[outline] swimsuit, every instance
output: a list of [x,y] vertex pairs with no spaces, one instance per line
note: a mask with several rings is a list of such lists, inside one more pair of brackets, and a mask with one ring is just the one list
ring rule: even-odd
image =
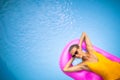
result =
[[120,80],[120,63],[116,62],[113,61],[107,58],[101,54],[95,51],[92,53],[95,54],[98,59],[98,62],[87,62],[87,66],[94,72],[100,75],[103,79],[104,80],[118,80],[116,79]]

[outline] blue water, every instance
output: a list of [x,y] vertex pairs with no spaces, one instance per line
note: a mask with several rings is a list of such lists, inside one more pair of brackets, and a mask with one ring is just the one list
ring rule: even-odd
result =
[[70,41],[74,39],[79,38],[81,34],[83,31],[87,33],[91,40],[94,45],[107,51],[114,55],[120,57],[120,48],[119,50],[120,44],[120,1],[118,0],[0,0],[0,80],[72,80],[71,78],[67,76],[60,70],[59,65],[59,59],[64,46]]

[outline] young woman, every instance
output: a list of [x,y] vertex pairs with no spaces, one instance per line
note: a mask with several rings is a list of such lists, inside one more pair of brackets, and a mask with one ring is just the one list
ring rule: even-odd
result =
[[[81,38],[80,37],[80,42],[79,44],[75,44],[70,47],[69,50],[70,53],[72,57],[69,61],[64,68],[64,71],[68,72],[72,72],[76,71],[85,70],[92,71],[98,74],[103,77],[104,80],[120,80],[120,63],[119,63],[112,61],[105,57],[101,54],[100,54],[94,50],[92,44],[90,40],[85,32],[83,32]],[[74,66],[71,66],[71,65],[75,58],[79,58],[82,59],[82,62]],[[83,52],[81,47],[82,43],[82,41],[85,41],[86,43],[87,52]]]

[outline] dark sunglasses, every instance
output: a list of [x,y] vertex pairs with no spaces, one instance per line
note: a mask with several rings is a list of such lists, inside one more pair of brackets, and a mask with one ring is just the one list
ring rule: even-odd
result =
[[72,54],[72,57],[76,57],[74,56],[79,53],[78,52],[77,50],[74,54],[73,56]]

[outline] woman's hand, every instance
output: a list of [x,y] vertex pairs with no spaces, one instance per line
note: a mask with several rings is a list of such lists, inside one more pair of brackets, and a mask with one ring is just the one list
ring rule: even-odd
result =
[[82,32],[82,35],[86,35],[86,32]]

